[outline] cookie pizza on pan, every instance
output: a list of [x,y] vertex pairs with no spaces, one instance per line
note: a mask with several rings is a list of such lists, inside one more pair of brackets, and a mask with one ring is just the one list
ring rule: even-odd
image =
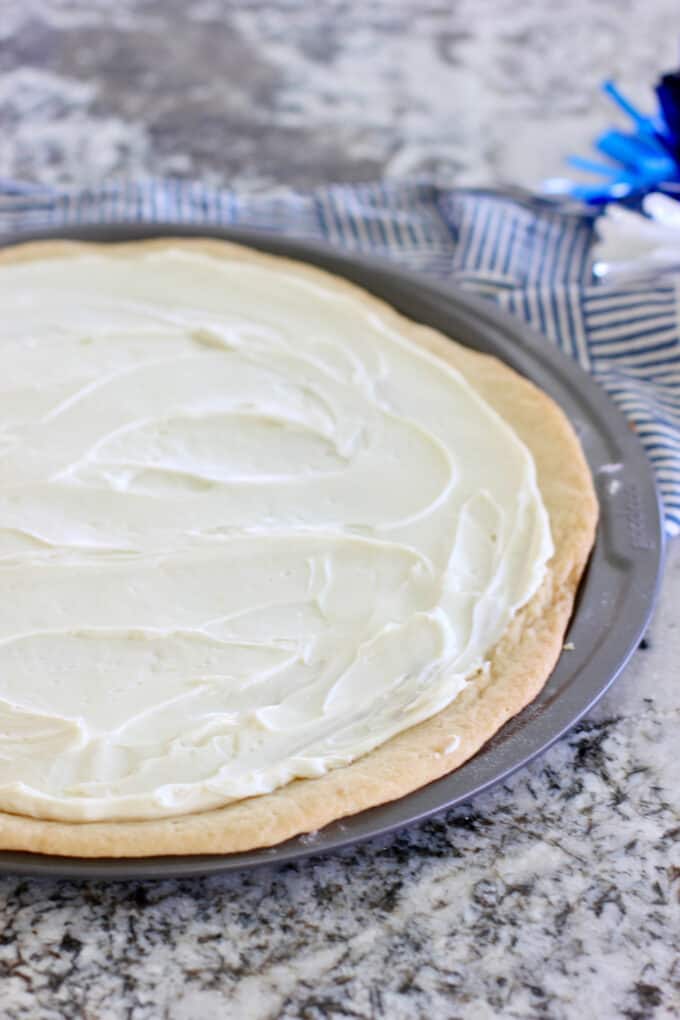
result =
[[557,658],[593,538],[598,508],[579,442],[558,406],[506,366],[407,319],[356,286],[308,266],[214,240],[169,240],[100,246],[55,241],[18,246],[0,254],[0,576],[4,596],[0,624],[0,848],[91,857],[232,852],[266,846],[408,793],[458,767],[541,690]]

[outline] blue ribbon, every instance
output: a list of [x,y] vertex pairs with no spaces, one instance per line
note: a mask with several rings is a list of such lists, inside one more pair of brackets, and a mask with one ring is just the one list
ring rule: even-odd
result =
[[604,82],[602,88],[605,94],[632,121],[632,130],[609,129],[595,138],[594,147],[611,162],[606,162],[570,155],[566,161],[572,166],[596,175],[603,180],[590,185],[567,181],[566,193],[579,200],[592,205],[601,205],[612,201],[633,200],[653,190],[661,190],[677,195],[680,184],[680,71],[663,75],[655,87],[660,109],[656,117],[645,115],[628,99],[612,81]]

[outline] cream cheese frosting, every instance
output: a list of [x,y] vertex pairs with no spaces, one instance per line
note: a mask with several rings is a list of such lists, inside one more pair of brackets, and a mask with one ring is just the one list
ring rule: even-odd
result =
[[212,257],[179,246],[115,256],[100,252],[7,264],[0,269],[0,525],[0,809],[63,821],[147,819],[205,810],[346,764],[450,704],[480,668],[518,609],[537,591],[552,551],[550,528],[531,455],[515,433],[455,370],[416,345],[372,302],[284,264]]

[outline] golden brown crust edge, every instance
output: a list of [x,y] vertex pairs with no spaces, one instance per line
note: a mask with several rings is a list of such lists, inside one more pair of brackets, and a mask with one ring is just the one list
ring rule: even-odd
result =
[[[598,511],[591,477],[578,440],[563,413],[549,397],[498,360],[472,351],[430,329],[410,322],[390,307],[354,285],[309,266],[220,241],[181,238],[108,245],[88,245],[77,242],[34,242],[0,251],[0,264],[77,254],[96,247],[123,258],[132,251],[178,245],[217,257],[272,263],[332,285],[373,306],[414,340],[457,368],[515,430],[534,455],[540,488],[550,516],[555,552],[540,590],[515,618],[492,653],[489,671],[478,674],[457,699],[439,714],[397,736],[357,761],[317,779],[298,780],[272,793],[199,814],[140,822],[65,823],[41,820],[0,812],[0,848],[69,856],[98,857],[131,857],[207,853],[231,853],[274,845],[301,833],[316,830],[336,819],[397,799],[452,771],[477,752],[503,724],[535,698],[544,685],[560,653],[576,591],[592,547]],[[454,735],[461,738],[454,752],[446,753]]]

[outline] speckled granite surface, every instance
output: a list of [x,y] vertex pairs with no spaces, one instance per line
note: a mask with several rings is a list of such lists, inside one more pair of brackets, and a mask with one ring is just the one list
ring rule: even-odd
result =
[[[0,1018],[195,1020],[470,1018],[670,1018],[680,1015],[680,698],[678,694],[680,545],[671,548],[663,598],[647,644],[589,719],[530,768],[468,806],[402,834],[326,859],[234,877],[196,881],[105,885],[0,878]],[[558,169],[564,151],[583,148],[607,115],[594,96],[600,78],[614,73],[635,92],[677,57],[676,0],[577,0],[562,6],[510,0],[327,2],[197,0],[190,7],[179,0],[0,1],[0,174],[65,184],[86,183],[113,174],[192,174],[252,189],[425,172],[455,183],[531,182]]]

